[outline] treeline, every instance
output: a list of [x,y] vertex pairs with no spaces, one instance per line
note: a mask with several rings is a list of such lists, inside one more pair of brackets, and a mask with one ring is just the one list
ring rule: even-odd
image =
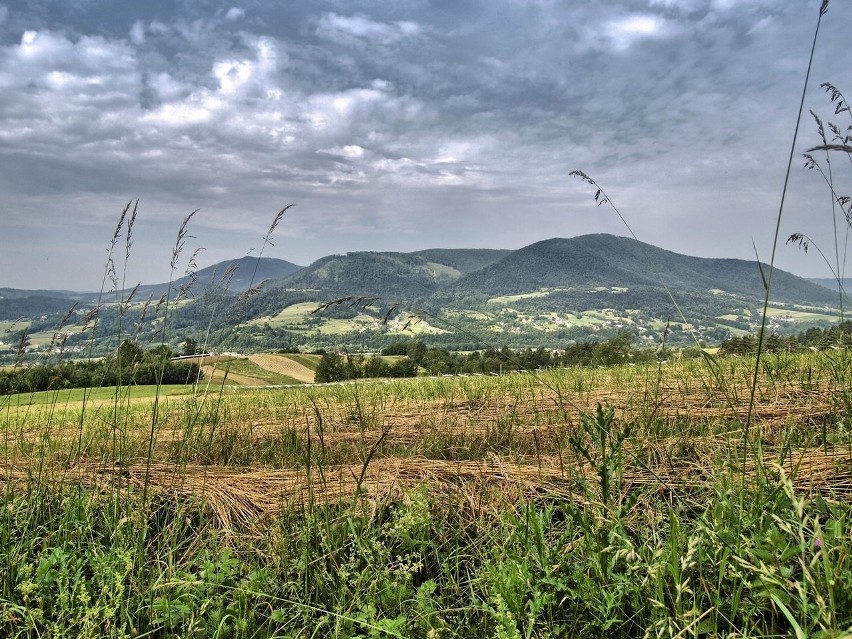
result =
[[[806,349],[814,349],[823,350],[836,347],[845,348],[852,346],[852,321],[847,320],[825,329],[814,327],[795,335],[787,336],[781,336],[773,333],[764,339],[764,352],[776,353],[785,352],[794,352]],[[720,345],[719,353],[725,355],[742,355],[756,353],[758,345],[758,336],[750,335],[733,336],[723,341]]]
[[333,352],[329,352],[324,354],[315,372],[315,382],[324,383],[354,379],[388,377],[394,378],[413,377],[417,375],[418,365],[408,357],[390,363],[380,357],[374,356],[367,358],[360,356],[343,355]]
[[502,373],[519,370],[580,366],[607,366],[629,362],[652,361],[656,357],[654,351],[634,349],[632,345],[635,336],[625,331],[605,341],[576,343],[563,349],[549,350],[544,348],[513,350],[506,346],[467,353],[452,352],[438,348],[428,348],[420,342],[412,342],[396,344],[382,350],[382,355],[397,355],[404,354],[431,375],[454,374],[480,374]]
[[397,356],[402,358],[392,363],[375,356],[370,358],[346,356],[335,353],[328,353],[324,355],[316,372],[316,381],[323,382],[375,377],[407,377],[416,375],[420,367],[430,375],[485,374],[500,374],[512,371],[581,366],[608,366],[632,362],[654,361],[659,354],[647,349],[640,350],[632,348],[633,334],[624,332],[606,341],[578,343],[559,350],[533,349],[513,350],[506,346],[467,353],[453,352],[441,348],[429,347],[421,341],[400,342],[384,348],[380,354],[385,357]]
[[53,364],[39,364],[0,371],[0,395],[4,395],[52,390],[127,385],[184,384],[191,383],[201,378],[202,374],[197,363],[171,361],[172,350],[165,346],[157,346],[144,353],[138,344],[130,340],[125,340],[115,354],[101,360],[71,361]]

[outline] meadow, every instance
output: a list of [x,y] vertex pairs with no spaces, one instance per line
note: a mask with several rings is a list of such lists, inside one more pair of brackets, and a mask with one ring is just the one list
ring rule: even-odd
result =
[[3,636],[355,637],[742,636],[840,636],[852,627],[852,429],[849,422],[851,358],[846,351],[764,356],[751,417],[748,410],[753,357],[702,360],[511,374],[500,377],[446,377],[271,389],[195,387],[189,395],[141,398],[122,393],[88,404],[62,393],[31,406],[14,395],[3,399],[0,421],[5,488],[0,516],[0,622]]
[[[765,353],[774,261],[784,201],[782,193],[768,273],[756,355],[717,357],[704,350],[699,360],[662,359],[668,325],[660,326],[657,362],[483,376],[422,378],[263,388],[228,386],[226,373],[211,370],[196,386],[106,389],[0,396],[0,452],[4,482],[0,506],[0,637],[205,637],[214,638],[389,637],[526,639],[552,637],[734,638],[755,637],[852,637],[852,353],[841,347],[795,353]],[[129,256],[136,208],[128,204],[113,235],[104,280],[119,292],[120,237]],[[224,361],[225,370],[259,385],[289,374],[269,369],[269,361],[247,358]],[[837,260],[831,272],[842,283],[846,242],[835,221],[846,217],[850,199],[837,196],[829,172]],[[181,302],[167,294],[157,323],[159,342],[170,344],[168,305]],[[580,170],[572,173],[596,189],[595,202],[608,204],[635,236],[602,187]],[[188,215],[178,232],[170,268],[174,277],[187,239]],[[847,138],[830,145],[816,115],[823,146],[811,149],[852,155]],[[826,84],[836,114],[851,113],[842,93]],[[305,308],[294,308],[273,321],[291,323],[304,317]],[[259,256],[281,220],[285,207],[268,229]],[[809,238],[797,233],[788,239],[807,249]],[[118,321],[116,344],[132,329]],[[312,373],[311,359],[290,360]]]

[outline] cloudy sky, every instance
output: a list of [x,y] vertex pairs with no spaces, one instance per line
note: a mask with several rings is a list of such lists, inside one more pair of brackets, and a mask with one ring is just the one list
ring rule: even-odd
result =
[[[541,239],[626,230],[611,210],[594,205],[594,190],[568,173],[581,168],[603,185],[642,241],[697,256],[753,258],[752,240],[767,259],[820,0],[310,0],[285,2],[270,0],[0,0],[0,287],[98,289],[113,228],[127,201],[140,199],[127,280],[167,280],[171,250],[181,219],[197,208],[186,247],[204,246],[200,266],[260,251],[262,237],[280,207],[293,203],[264,254],[305,265],[326,254],[360,250],[413,250],[435,247],[517,248]],[[834,0],[822,24],[806,107],[846,128],[850,115],[837,115],[819,83],[829,81],[852,95],[851,2]],[[804,169],[800,153],[820,140],[806,109],[781,232],[805,231],[833,256],[831,198],[819,174]],[[781,246],[778,264],[805,276],[829,276],[819,256]],[[850,185],[850,162],[838,156],[833,165],[841,192]]]

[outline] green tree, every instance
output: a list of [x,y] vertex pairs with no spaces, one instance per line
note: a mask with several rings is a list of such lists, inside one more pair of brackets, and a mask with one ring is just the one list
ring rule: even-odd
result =
[[197,342],[191,337],[188,337],[181,343],[182,353],[185,356],[189,356],[196,355],[199,351]]
[[427,352],[427,348],[425,344],[421,342],[410,342],[406,349],[406,355],[419,366],[421,364]]
[[315,382],[322,383],[341,381],[347,378],[346,369],[346,364],[341,356],[336,353],[326,353],[319,362],[315,374]]
[[447,360],[448,352],[437,349],[430,349],[423,358],[421,362],[422,366],[426,369],[429,374],[434,376],[449,373],[449,366]]
[[118,365],[122,371],[127,371],[131,370],[141,362],[143,357],[143,349],[135,340],[125,339],[119,347],[117,351],[117,357]]
[[629,360],[632,355],[632,350],[631,346],[633,339],[633,335],[625,331],[621,331],[618,336],[610,339],[598,345],[595,351],[595,355],[594,359],[598,364],[605,365],[612,365],[622,363]]
[[391,377],[415,377],[417,374],[417,364],[412,360],[408,358],[404,358],[393,363],[389,368],[388,375]]
[[146,361],[156,363],[161,363],[165,361],[169,361],[173,356],[173,351],[167,344],[161,344],[151,348],[145,353],[143,360]]
[[407,351],[408,343],[404,342],[399,342],[386,346],[381,350],[381,354],[385,356],[392,356],[407,355]]
[[384,360],[379,357],[374,355],[364,363],[363,372],[363,376],[367,378],[373,378],[384,377],[388,375],[388,365]]

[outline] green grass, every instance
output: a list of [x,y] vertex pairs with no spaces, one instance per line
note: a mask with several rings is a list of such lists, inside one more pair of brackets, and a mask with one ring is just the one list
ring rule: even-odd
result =
[[[398,380],[390,383],[231,392],[205,399],[177,397],[162,405],[153,458],[165,484],[144,499],[138,483],[122,483],[122,472],[141,479],[152,403],[123,403],[83,414],[83,455],[69,455],[80,411],[28,411],[15,397],[0,413],[5,458],[32,470],[0,495],[0,629],[2,636],[122,637],[147,632],[154,636],[245,637],[429,637],[660,636],[837,636],[852,623],[852,507],[841,494],[807,492],[807,470],[779,471],[778,456],[843,454],[852,443],[847,407],[852,354],[835,352],[768,357],[760,394],[768,401],[827,396],[826,439],[804,413],[794,411],[785,426],[754,435],[756,471],[744,481],[734,454],[742,425],[722,409],[711,418],[691,415],[680,395],[711,406],[745,382],[753,358],[718,359],[720,378],[714,380],[703,362],[544,371],[541,375]],[[409,463],[408,474],[431,460],[481,464],[477,473],[497,472],[506,479],[522,464],[530,468],[531,491],[519,492],[495,478],[478,483],[477,475],[430,475],[424,484],[407,484],[403,474],[391,493],[374,493],[378,469]],[[370,454],[364,498],[345,491],[328,503],[308,493],[293,501],[268,499],[279,488],[271,478],[254,488],[251,477],[264,471],[313,473],[317,493],[348,478],[335,464],[363,465]],[[223,525],[219,508],[238,513],[253,498],[273,508]],[[657,384],[673,393],[671,413],[655,411]],[[223,470],[251,473],[225,490],[217,480]],[[622,409],[590,409],[599,393],[618,400]],[[76,458],[100,470],[78,482]],[[310,445],[300,433],[306,417],[315,429]],[[99,389],[94,396],[109,401],[113,389]],[[678,467],[695,481],[675,482]]]
[[434,262],[427,262],[427,265],[436,278],[440,278],[454,280],[460,278],[463,274],[458,270],[452,267]]
[[[268,325],[274,328],[286,328],[298,332],[311,332],[318,331],[324,335],[341,335],[356,331],[362,327],[371,325],[375,322],[375,318],[365,315],[360,315],[350,319],[327,318],[320,315],[311,315],[319,307],[319,302],[305,302],[288,306],[276,315],[269,317],[260,317],[247,322],[246,326]],[[306,323],[309,318],[318,319],[319,323]]]
[[10,338],[12,334],[17,333],[25,328],[28,328],[32,323],[28,320],[24,320],[22,321],[0,321],[0,339],[6,340]]
[[318,365],[321,359],[321,356],[315,355],[293,354],[283,354],[283,356],[300,364],[311,370],[316,371]]
[[278,327],[291,324],[302,324],[306,318],[310,316],[312,312],[316,310],[320,303],[318,302],[304,302],[287,306],[275,316],[258,318],[248,323],[253,325],[269,323],[272,327]]
[[818,321],[827,322],[834,322],[838,320],[838,315],[834,313],[830,314],[811,310],[802,310],[798,307],[791,308],[777,307],[767,307],[768,316],[775,319],[786,318],[798,322],[814,322]]
[[492,304],[510,304],[513,302],[525,299],[539,298],[548,296],[552,293],[569,289],[557,289],[544,289],[537,291],[513,295],[499,296],[487,299],[487,303]]
[[[112,401],[116,395],[116,387],[103,387],[101,388],[79,389],[68,389],[52,391],[45,391],[7,396],[10,403],[14,406],[45,405],[64,405],[82,402],[85,393],[86,398],[91,401]],[[120,388],[122,397],[132,399],[149,399],[153,400],[156,395],[173,397],[182,396],[192,394],[194,389],[193,385],[170,385],[158,387],[153,385],[132,386]],[[0,396],[0,406],[2,406],[5,399]]]

